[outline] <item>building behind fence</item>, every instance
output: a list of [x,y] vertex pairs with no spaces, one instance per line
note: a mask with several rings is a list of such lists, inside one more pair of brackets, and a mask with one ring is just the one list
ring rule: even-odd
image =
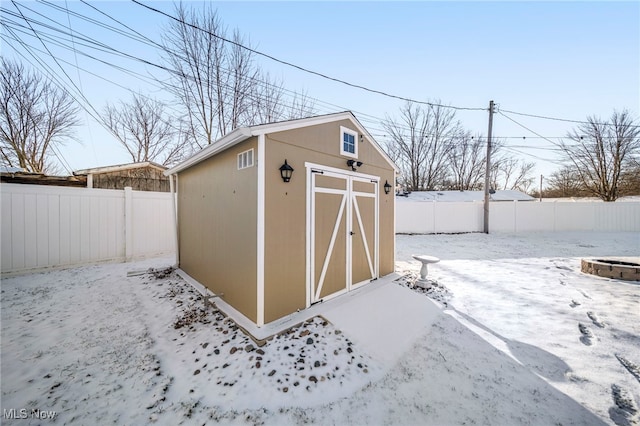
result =
[[50,267],[66,266],[103,261],[123,261],[137,258],[174,253],[175,247],[171,193],[134,191],[129,188],[121,190],[78,188],[3,183],[1,187],[1,269],[3,273]]

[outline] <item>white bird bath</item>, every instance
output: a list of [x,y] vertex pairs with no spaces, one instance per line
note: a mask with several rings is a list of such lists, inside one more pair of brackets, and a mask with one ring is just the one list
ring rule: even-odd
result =
[[416,285],[423,288],[428,289],[432,286],[427,279],[428,271],[428,264],[436,263],[440,261],[440,259],[436,257],[432,256],[424,255],[415,255],[415,254],[411,256],[416,260],[420,261],[422,264],[420,272],[420,278],[416,281]]

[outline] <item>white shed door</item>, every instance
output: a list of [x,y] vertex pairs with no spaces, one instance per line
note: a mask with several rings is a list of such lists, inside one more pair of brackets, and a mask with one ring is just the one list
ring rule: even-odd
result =
[[310,182],[310,190],[307,216],[310,220],[309,233],[309,278],[308,299],[309,305],[351,290],[359,285],[367,283],[378,277],[378,218],[377,199],[379,179],[375,179],[319,169],[311,169],[309,176]]

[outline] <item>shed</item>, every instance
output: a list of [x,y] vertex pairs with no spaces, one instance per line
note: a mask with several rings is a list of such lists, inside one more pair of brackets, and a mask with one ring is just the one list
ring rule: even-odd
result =
[[[178,263],[181,272],[205,287],[233,309],[259,327],[320,302],[348,292],[394,271],[395,251],[395,198],[393,190],[397,168],[372,137],[351,112],[333,114],[236,129],[165,173],[177,180],[177,209]],[[284,174],[288,166],[294,170],[288,180]]]
[[79,177],[86,177],[86,184],[88,188],[119,189],[124,189],[124,187],[132,187],[133,190],[146,191],[169,192],[169,179],[164,174],[168,167],[149,161],[144,162],[140,162],[116,165],[106,166],[74,171],[74,176]]

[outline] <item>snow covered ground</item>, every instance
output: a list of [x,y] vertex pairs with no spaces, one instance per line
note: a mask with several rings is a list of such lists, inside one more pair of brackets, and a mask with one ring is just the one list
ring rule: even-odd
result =
[[[436,284],[427,294],[412,289],[412,297],[437,300],[425,307],[431,324],[408,322],[396,331],[416,339],[399,357],[380,357],[358,344],[361,324],[342,319],[339,327],[319,316],[259,348],[218,311],[205,310],[199,296],[174,273],[127,276],[127,271],[170,265],[170,257],[134,263],[100,265],[1,278],[1,392],[2,424],[268,424],[581,424],[640,425],[640,284],[587,276],[580,273],[580,257],[640,256],[640,233],[543,233],[539,234],[485,234],[397,236],[397,268],[404,278],[388,285],[410,286],[419,268],[411,253],[440,256],[442,262],[430,266],[430,277]],[[378,314],[391,317],[403,309],[387,299],[388,309]]]

